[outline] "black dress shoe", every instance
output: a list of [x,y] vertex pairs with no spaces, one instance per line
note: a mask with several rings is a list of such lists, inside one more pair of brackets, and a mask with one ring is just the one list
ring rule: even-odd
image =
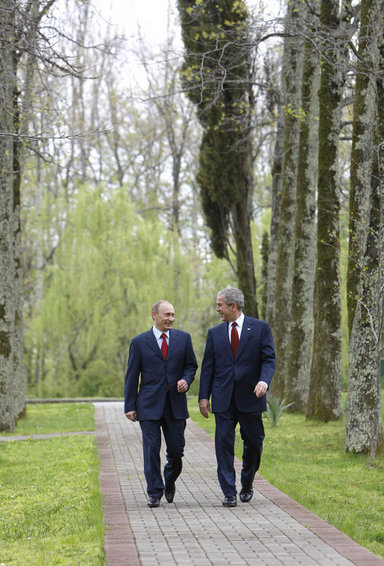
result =
[[168,503],[172,503],[174,499],[176,489],[175,488],[175,484],[173,483],[174,484],[165,485],[164,495]]
[[150,496],[147,504],[149,508],[150,507],[152,508],[156,507],[159,507],[160,503],[160,498],[158,497]]
[[228,507],[236,507],[237,505],[237,501],[236,496],[226,496],[222,502],[223,506]]
[[240,492],[239,498],[240,496],[240,501],[244,503],[248,502],[252,499],[253,495],[253,490],[252,488],[248,489],[244,489],[244,487]]

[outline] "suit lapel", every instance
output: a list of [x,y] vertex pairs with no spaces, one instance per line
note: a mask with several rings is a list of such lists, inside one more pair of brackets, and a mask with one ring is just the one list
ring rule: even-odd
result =
[[162,359],[163,359],[162,353],[160,349],[154,334],[153,330],[152,329],[147,332],[146,337],[145,336],[147,346],[152,349],[155,353],[157,355]]
[[224,344],[224,352],[233,359],[233,355],[229,339],[229,329],[228,324],[229,323],[225,322],[223,324],[219,325],[218,329],[219,335],[220,343]]
[[246,316],[245,316],[241,333],[238,349],[236,359],[238,359],[241,354],[244,347],[251,336],[252,332],[252,326],[250,322]]
[[177,348],[178,334],[174,330],[170,329],[169,334],[169,342],[167,354],[167,358],[171,355],[174,349]]

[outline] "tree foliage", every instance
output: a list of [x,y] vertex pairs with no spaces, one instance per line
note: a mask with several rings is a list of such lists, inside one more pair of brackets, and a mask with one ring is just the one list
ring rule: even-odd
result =
[[[151,325],[151,305],[163,296],[175,303],[179,325],[186,325],[190,308],[192,274],[188,259],[175,249],[170,233],[163,229],[158,221],[146,220],[136,214],[134,206],[129,202],[123,189],[114,191],[108,196],[100,185],[97,189],[85,184],[65,211],[69,218],[55,254],[55,263],[45,269],[43,284],[43,299],[27,333],[27,358],[30,371],[36,364],[35,356],[40,356],[41,373],[40,382],[33,388],[38,394],[57,396],[120,396],[130,339]],[[177,272],[181,274],[175,289],[174,278]],[[183,300],[183,307],[179,306],[180,296]]]
[[219,4],[212,0],[195,1],[181,0],[178,3],[181,20],[183,40],[186,50],[182,74],[184,86],[190,99],[196,104],[198,117],[204,129],[200,148],[198,180],[202,206],[211,235],[211,246],[217,257],[231,259],[232,237],[235,244],[236,272],[240,286],[244,292],[248,313],[256,314],[256,288],[251,236],[252,158],[251,124],[252,94],[250,83],[251,58],[248,46],[248,32],[247,9],[243,1],[226,1]]

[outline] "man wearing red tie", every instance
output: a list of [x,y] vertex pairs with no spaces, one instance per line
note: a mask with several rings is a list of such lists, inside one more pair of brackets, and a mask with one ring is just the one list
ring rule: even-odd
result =
[[[188,415],[186,393],[194,379],[197,365],[190,335],[183,331],[171,329],[175,318],[174,308],[167,300],[156,301],[152,308],[153,328],[133,338],[130,345],[129,356],[124,389],[124,411],[127,418],[132,421],[140,421],[143,443],[144,471],[147,484],[148,507],[158,507],[163,493],[170,504],[173,500],[175,493],[175,483],[182,470],[182,459],[185,443],[184,432]],[[167,449],[166,455],[167,461],[164,468],[164,483],[161,474],[160,451],[162,429]]]
[[249,502],[253,495],[253,481],[260,464],[264,433],[262,413],[267,408],[266,394],[275,369],[275,354],[272,334],[269,326],[266,322],[243,315],[244,295],[239,289],[228,287],[218,292],[216,303],[216,309],[224,322],[208,331],[200,378],[199,401],[200,412],[207,419],[211,410],[209,399],[212,398],[212,411],[215,415],[216,424],[215,439],[218,479],[224,495],[223,506],[234,508],[237,504],[236,478],[234,466],[234,449],[236,424],[240,423],[240,432],[243,444],[240,501]]

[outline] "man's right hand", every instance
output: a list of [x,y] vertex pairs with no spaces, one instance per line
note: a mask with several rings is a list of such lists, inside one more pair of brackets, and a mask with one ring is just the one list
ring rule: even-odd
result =
[[210,417],[209,416],[210,409],[210,405],[209,400],[205,399],[201,399],[199,402],[199,408],[202,415],[206,418]]
[[125,417],[134,422],[136,421],[136,417],[137,415],[136,411],[131,411],[125,414]]

